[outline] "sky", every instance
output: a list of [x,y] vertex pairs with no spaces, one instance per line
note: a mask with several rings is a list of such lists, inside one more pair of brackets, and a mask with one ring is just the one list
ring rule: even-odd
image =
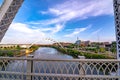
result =
[[[5,35],[1,43],[11,44],[14,43],[34,43],[47,44],[55,42],[70,42],[74,43],[77,39],[77,36],[80,40],[84,41],[91,40],[89,41],[102,42],[108,42],[115,41],[115,31],[114,20],[113,5],[112,1],[114,0],[25,0],[23,4],[19,10],[16,16]],[[1,3],[2,0],[0,0]]]

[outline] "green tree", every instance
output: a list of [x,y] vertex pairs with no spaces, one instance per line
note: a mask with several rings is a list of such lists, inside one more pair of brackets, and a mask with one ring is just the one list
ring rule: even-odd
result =
[[112,42],[110,51],[113,53],[116,53],[117,52],[116,47],[116,42]]
[[99,50],[100,52],[104,53],[106,51],[105,48],[101,47]]
[[18,46],[17,44],[16,49],[20,50],[21,49],[19,45]]

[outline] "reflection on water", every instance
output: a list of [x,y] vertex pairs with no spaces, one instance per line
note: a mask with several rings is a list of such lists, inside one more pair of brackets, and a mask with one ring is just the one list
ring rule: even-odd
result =
[[47,59],[73,59],[73,57],[62,53],[53,48],[46,47],[43,47],[39,48],[39,49],[35,51],[33,55],[34,55],[34,58]]

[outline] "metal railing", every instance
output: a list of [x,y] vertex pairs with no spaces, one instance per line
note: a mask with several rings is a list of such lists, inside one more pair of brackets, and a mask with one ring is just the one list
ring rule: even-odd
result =
[[0,80],[118,80],[120,79],[119,72],[119,66],[120,60],[115,60],[113,59],[109,60],[89,59],[66,59],[62,60],[50,59],[36,59],[29,56],[30,57],[25,58],[11,57],[0,57]]

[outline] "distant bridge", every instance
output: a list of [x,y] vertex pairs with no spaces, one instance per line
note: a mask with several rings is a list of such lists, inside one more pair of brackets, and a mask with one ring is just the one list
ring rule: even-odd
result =
[[[65,48],[60,44],[61,43],[51,38],[45,38],[43,39],[42,40],[50,41],[56,43],[62,48]],[[38,40],[34,42],[27,47],[28,49],[35,44],[40,41],[42,41],[40,40]]]

